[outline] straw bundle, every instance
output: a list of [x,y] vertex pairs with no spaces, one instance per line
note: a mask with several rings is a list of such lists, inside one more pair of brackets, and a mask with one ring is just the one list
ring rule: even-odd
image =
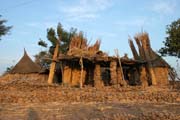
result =
[[134,57],[134,59],[137,59],[135,60],[139,59],[139,56],[134,45],[133,41],[130,39],[129,40],[129,44]]
[[75,37],[72,37],[70,44],[68,53],[66,54],[70,55],[74,55],[85,56],[83,55],[88,56],[92,56],[96,54],[99,50],[101,42],[102,41],[98,40],[94,43],[96,44],[90,45],[89,46],[87,39],[82,36],[84,35],[80,32],[79,34],[74,36]]
[[69,50],[76,49],[87,49],[87,45],[88,47],[87,42],[87,38],[86,40],[83,36],[83,34],[81,31],[79,34],[72,37],[71,40],[69,47]]

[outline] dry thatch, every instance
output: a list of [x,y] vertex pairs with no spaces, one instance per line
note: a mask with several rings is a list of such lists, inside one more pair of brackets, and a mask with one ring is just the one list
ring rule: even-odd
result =
[[27,54],[25,50],[24,51],[24,55],[21,59],[10,72],[12,74],[13,74],[17,73],[22,74],[37,73],[40,72],[41,68],[40,66],[33,62],[29,56]]
[[139,58],[137,51],[131,38],[129,38],[129,44],[134,57],[134,59],[138,60]]
[[82,36],[84,35],[80,32],[79,34],[74,36],[75,37],[72,37],[69,47],[69,52],[68,50],[67,55],[80,56],[92,56],[96,54],[98,51],[99,53],[100,43],[101,43],[100,40],[98,40],[94,43],[96,44],[90,45],[89,46],[87,39]]

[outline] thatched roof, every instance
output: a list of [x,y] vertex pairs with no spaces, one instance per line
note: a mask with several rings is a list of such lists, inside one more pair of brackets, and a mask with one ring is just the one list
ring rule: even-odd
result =
[[[118,59],[117,57],[105,56],[107,57],[102,56],[98,56],[99,55],[95,56],[82,56],[83,60],[84,61],[93,62],[91,63],[100,62],[106,62],[117,61],[118,63]],[[64,55],[61,54],[58,59],[60,61],[71,61],[69,62],[75,61],[79,61],[81,58],[81,56]],[[133,65],[146,64],[146,62],[141,60],[125,59],[121,59],[122,64],[127,65]]]
[[28,55],[24,49],[24,55],[20,60],[10,72],[12,74],[18,73],[21,74],[36,73],[38,73],[41,69],[41,68],[38,64],[34,63],[30,57]]
[[150,41],[148,33],[144,32],[140,33],[138,33],[134,38],[138,47],[139,53],[139,55],[135,47],[132,39],[130,37],[129,40],[129,44],[133,54],[134,58],[134,59],[138,60],[142,60],[147,62],[150,66],[155,67],[170,67],[170,65],[160,56],[154,51],[151,47]]
[[151,61],[153,67],[165,67],[172,68],[170,66],[162,57],[155,53],[156,54],[156,58]]
[[72,37],[71,40],[69,47],[69,49],[67,53],[67,55],[74,56],[95,56],[100,50],[99,51],[101,42],[102,41],[98,40],[92,45],[89,44],[86,38],[85,39],[82,32],[80,32],[80,33]]

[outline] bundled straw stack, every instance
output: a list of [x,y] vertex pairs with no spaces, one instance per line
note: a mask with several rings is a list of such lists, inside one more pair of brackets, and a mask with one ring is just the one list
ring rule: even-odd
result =
[[67,53],[68,55],[81,56],[92,56],[96,54],[99,50],[101,42],[99,41],[101,40],[98,40],[94,43],[96,44],[90,45],[89,46],[87,39],[83,37],[83,35],[81,31],[79,34],[74,36],[75,37],[72,37],[70,44],[68,53]]

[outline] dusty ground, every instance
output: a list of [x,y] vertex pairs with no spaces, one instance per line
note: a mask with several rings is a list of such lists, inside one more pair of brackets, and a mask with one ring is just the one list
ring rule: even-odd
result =
[[91,87],[86,87],[82,89],[76,88],[70,88],[58,85],[52,85],[50,86],[44,83],[39,83],[32,80],[19,80],[1,81],[0,79],[0,119],[3,120],[38,120],[42,120],[46,119],[51,120],[154,120],[180,120],[180,93],[179,89],[173,89],[170,87],[150,87],[146,88],[136,87],[128,87],[124,88],[119,86],[106,87],[98,89]]

